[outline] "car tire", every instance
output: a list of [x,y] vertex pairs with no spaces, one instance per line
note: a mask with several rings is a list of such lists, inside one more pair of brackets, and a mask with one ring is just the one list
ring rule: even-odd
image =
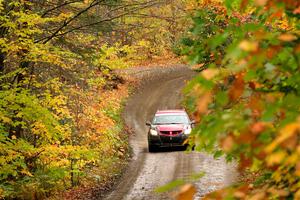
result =
[[183,146],[184,151],[186,151],[188,149],[189,145],[187,144]]
[[148,151],[151,152],[156,152],[158,148],[158,147],[154,145],[148,144]]

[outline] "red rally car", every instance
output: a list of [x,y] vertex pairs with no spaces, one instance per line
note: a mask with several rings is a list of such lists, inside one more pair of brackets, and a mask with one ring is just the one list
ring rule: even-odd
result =
[[152,122],[147,122],[146,125],[149,126],[148,137],[148,144],[149,152],[155,151],[160,147],[184,146],[185,146],[184,142],[188,137],[191,132],[192,128],[194,124],[194,121],[191,121],[188,115],[185,110],[158,110],[154,116]]

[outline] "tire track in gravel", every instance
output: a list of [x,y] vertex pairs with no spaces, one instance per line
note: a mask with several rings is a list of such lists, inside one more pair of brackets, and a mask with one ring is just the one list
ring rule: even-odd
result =
[[120,182],[112,193],[107,196],[106,200],[144,200],[148,199],[167,200],[172,198],[166,194],[158,194],[154,193],[154,189],[178,178],[187,180],[193,173],[206,172],[206,175],[196,183],[198,190],[197,199],[209,192],[228,185],[234,182],[237,175],[234,165],[227,164],[223,159],[215,160],[209,155],[203,153],[195,152],[188,153],[181,151],[164,150],[156,153],[148,153],[147,144],[147,128],[144,123],[151,118],[157,109],[169,109],[180,108],[180,102],[182,98],[181,91],[186,81],[191,79],[195,73],[182,64],[177,66],[158,68],[148,68],[143,70],[139,73],[134,70],[128,70],[126,73],[130,76],[135,76],[140,78],[144,81],[142,85],[138,90],[138,92],[131,96],[124,110],[124,119],[126,124],[133,129],[134,134],[130,138],[130,144],[133,150],[133,155],[132,160],[129,165]]

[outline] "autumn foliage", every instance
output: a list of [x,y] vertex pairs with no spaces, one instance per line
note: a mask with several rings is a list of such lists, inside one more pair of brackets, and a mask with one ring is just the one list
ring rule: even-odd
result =
[[139,1],[127,0],[40,0],[36,1],[22,0],[0,0],[0,198],[13,199],[42,199],[76,187],[103,186],[110,182],[115,176],[119,175],[126,164],[129,153],[127,136],[120,116],[124,100],[127,96],[130,81],[117,74],[114,70],[130,67],[155,57],[164,56],[174,47],[181,32],[185,30],[185,21],[191,21],[183,17],[186,1],[175,1],[171,3],[158,0],[143,0]]
[[186,93],[191,97],[185,102],[196,118],[200,122],[193,133],[195,138],[191,143],[196,144],[196,149],[209,151],[217,157],[225,154],[228,160],[236,159],[239,163],[239,169],[253,177],[251,181],[242,182],[230,188],[221,190],[208,195],[205,199],[300,199],[300,178],[299,107],[300,93],[299,89],[300,67],[300,20],[300,1],[279,0],[275,1],[265,0],[243,1],[203,1],[198,4],[198,8],[193,15],[194,27],[190,30],[190,35],[182,40],[185,46],[184,52],[192,63],[199,66],[198,70],[203,71],[187,86]]

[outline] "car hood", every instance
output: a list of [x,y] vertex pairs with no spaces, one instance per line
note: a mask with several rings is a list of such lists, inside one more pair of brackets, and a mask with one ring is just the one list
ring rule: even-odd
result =
[[160,131],[176,131],[183,130],[185,126],[184,124],[172,124],[168,125],[156,125],[157,130]]

